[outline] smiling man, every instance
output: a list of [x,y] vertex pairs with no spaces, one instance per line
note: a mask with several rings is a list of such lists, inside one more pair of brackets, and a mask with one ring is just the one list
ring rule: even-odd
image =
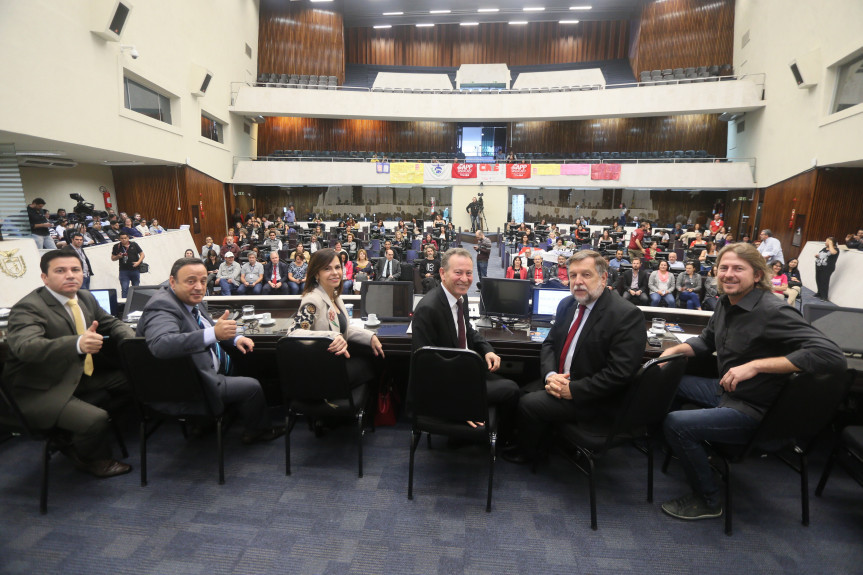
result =
[[681,352],[690,357],[716,355],[719,379],[684,376],[678,389],[678,405],[689,402],[705,409],[670,412],[664,424],[667,441],[679,459],[694,492],[663,504],[662,511],[674,517],[691,520],[719,517],[723,510],[719,490],[702,441],[742,444],[747,442],[786,381],[785,374],[801,371],[820,374],[841,373],[846,369],[846,360],[837,346],[804,320],[794,308],[773,296],[764,257],[751,244],[737,243],[722,248],[717,257],[717,285],[721,300],[701,335],[664,351],[662,356]]
[[643,314],[636,306],[606,289],[608,264],[601,254],[590,250],[578,252],[567,260],[571,296],[563,299],[556,312],[557,321],[543,343],[540,356],[542,380],[529,387],[542,389],[523,395],[518,406],[518,448],[504,453],[504,458],[514,463],[528,463],[536,457],[553,423],[613,418],[619,407],[619,401],[640,366],[646,342]]
[[[415,351],[425,346],[449,347],[473,350],[483,357],[490,372],[486,379],[488,403],[498,407],[499,420],[498,431],[502,445],[511,438],[515,409],[520,391],[517,384],[494,373],[499,369],[501,360],[492,347],[469,323],[467,294],[473,282],[474,265],[470,253],[462,248],[451,248],[443,254],[439,271],[441,285],[434,288],[425,295],[414,311],[412,327],[412,350]],[[466,422],[474,428],[482,422]]]
[[81,289],[83,274],[81,261],[75,251],[67,248],[48,252],[42,256],[40,264],[44,286],[33,291],[13,306],[10,315],[7,341],[9,354],[3,375],[29,424],[38,429],[48,429],[55,426],[71,433],[71,445],[62,451],[78,468],[99,477],[111,477],[130,472],[131,466],[112,459],[109,441],[109,416],[107,412],[81,399],[95,392],[106,392],[110,395],[122,396],[128,394],[128,384],[123,373],[100,364],[98,359],[106,353],[103,349],[104,339],[109,335],[115,343],[134,335],[125,324],[104,311],[89,292]]

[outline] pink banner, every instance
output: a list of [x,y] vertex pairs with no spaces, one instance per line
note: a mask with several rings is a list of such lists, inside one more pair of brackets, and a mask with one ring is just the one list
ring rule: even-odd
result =
[[621,164],[591,164],[591,180],[619,180],[621,172]]
[[452,166],[452,179],[462,179],[477,178],[477,164],[461,163],[454,163]]
[[561,164],[561,175],[588,175],[591,173],[590,164]]
[[529,179],[531,176],[530,164],[506,164],[506,177],[510,179]]

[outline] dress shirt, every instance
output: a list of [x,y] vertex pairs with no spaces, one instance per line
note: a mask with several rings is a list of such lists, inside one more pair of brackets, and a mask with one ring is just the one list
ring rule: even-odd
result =
[[458,305],[458,301],[462,298],[458,298],[450,293],[446,287],[443,287],[443,290],[452,313],[452,317],[455,328],[457,334],[459,330]]
[[[69,298],[52,290],[46,286],[46,290],[61,304],[61,306],[67,313],[75,324],[75,319],[72,308],[66,304],[71,298]],[[80,341],[83,336],[79,336],[76,342],[76,349],[79,356],[84,354],[80,346]],[[83,315],[83,311],[81,311],[81,318],[86,329],[88,329],[90,325],[87,325],[86,319]]]
[[[585,304],[585,309],[579,327],[574,336],[571,344],[567,352],[564,364],[566,374],[570,372],[573,355],[581,333],[596,302],[595,300],[589,304]],[[576,312],[574,313],[572,321],[567,329],[567,333],[571,329],[572,325],[578,318],[578,311],[576,305]],[[554,371],[550,371],[545,376],[545,381],[550,376],[558,373]]]
[[82,265],[83,274],[85,278],[90,276],[90,270],[87,264],[87,258],[84,256],[83,249],[79,249],[72,246],[72,247],[77,253]]

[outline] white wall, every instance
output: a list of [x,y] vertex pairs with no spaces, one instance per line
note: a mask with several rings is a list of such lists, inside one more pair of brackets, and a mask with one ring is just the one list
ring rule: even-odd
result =
[[[114,150],[155,163],[187,164],[222,181],[230,179],[233,156],[252,154],[251,138],[243,132],[242,119],[229,113],[231,82],[252,79],[256,73],[258,26],[258,4],[256,0],[159,0],[135,1],[122,36],[122,43],[135,45],[141,56],[135,61],[116,44],[91,34],[91,7],[102,2],[86,0],[29,0],[25,2],[3,2],[0,10],[0,76],[4,82],[0,95],[0,131],[35,137],[102,150]],[[123,109],[123,69],[175,96],[173,127]],[[200,116],[202,110],[227,123],[224,146],[200,137]],[[193,64],[204,66],[214,73],[205,97],[192,97],[188,79]],[[245,55],[246,43],[253,48],[251,59]]]
[[[729,156],[758,158],[756,177],[758,187],[766,187],[811,168],[814,162],[823,166],[863,160],[863,104],[836,116],[837,121],[827,117],[833,92],[832,76],[825,68],[863,46],[860,24],[863,20],[863,3],[858,0],[737,0],[735,16],[734,64],[738,73],[766,72],[766,108],[745,114],[745,131],[736,136],[736,148],[729,151]],[[814,73],[803,70],[805,76],[814,76],[818,84],[810,89],[799,89],[789,68],[791,60],[802,59],[814,51],[816,64]],[[750,40],[746,47],[741,47],[743,36],[748,32]]]
[[60,208],[66,209],[70,213],[77,202],[69,197],[71,193],[78,193],[88,202],[92,202],[97,210],[104,210],[105,206],[102,193],[98,190],[100,186],[105,186],[110,193],[115,211],[117,206],[112,173],[109,167],[81,164],[74,168],[62,169],[52,169],[21,167],[20,172],[25,198],[28,203],[34,198],[40,197],[46,200],[46,208],[53,214]]

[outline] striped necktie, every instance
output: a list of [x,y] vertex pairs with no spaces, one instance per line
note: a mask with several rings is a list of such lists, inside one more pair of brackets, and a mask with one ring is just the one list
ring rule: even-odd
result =
[[[217,360],[219,365],[218,372],[224,375],[229,375],[231,366],[230,358],[226,352],[221,347],[217,341],[209,346],[211,352]],[[211,326],[205,322],[201,316],[199,309],[196,307],[192,307],[192,313],[196,321],[201,328],[202,329],[206,329]]]

